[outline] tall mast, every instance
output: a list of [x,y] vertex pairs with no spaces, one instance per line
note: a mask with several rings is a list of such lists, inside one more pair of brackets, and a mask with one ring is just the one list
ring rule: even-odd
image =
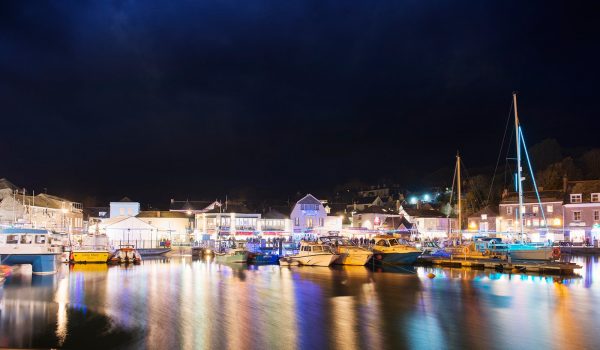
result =
[[458,233],[459,237],[461,236],[462,222],[462,214],[461,193],[461,185],[460,164],[460,156],[457,150],[456,163],[457,175],[458,205]]
[[520,142],[521,138],[520,135],[518,114],[517,103],[517,93],[513,91],[513,100],[515,116],[515,131],[516,135],[515,139],[516,141],[517,163],[517,189],[518,193],[519,205],[517,209],[519,224],[520,231],[519,232],[521,239],[523,234],[524,229],[523,224],[523,214],[522,210],[523,206],[522,169],[521,164],[521,153]]

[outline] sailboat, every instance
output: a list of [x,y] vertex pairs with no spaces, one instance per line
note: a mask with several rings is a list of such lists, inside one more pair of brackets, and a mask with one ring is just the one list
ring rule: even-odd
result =
[[519,121],[517,103],[517,95],[514,91],[513,97],[516,144],[517,165],[516,184],[518,195],[518,207],[516,210],[517,224],[519,228],[517,242],[506,244],[507,254],[512,258],[526,260],[553,260],[557,258],[556,254],[551,246],[544,244],[534,244],[525,242],[523,238],[524,234],[523,191],[523,181],[521,161],[522,161],[521,148],[522,146],[528,160],[528,164],[533,184],[543,218],[544,225],[547,225],[544,212],[531,166],[528,155]]

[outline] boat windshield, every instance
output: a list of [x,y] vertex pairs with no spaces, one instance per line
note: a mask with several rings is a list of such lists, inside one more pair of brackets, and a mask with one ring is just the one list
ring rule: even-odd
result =
[[389,242],[390,246],[395,246],[400,244],[398,242],[397,239],[393,238],[388,240],[390,241]]

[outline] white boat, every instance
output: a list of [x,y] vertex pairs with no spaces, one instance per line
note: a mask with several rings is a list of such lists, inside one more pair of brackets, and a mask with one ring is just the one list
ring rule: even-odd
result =
[[334,253],[328,245],[316,242],[301,241],[299,253],[288,257],[302,265],[313,266],[329,266],[340,256]]
[[28,264],[32,266],[32,272],[35,274],[52,274],[56,272],[60,261],[60,257],[62,253],[62,246],[53,244],[52,234],[49,230],[37,229],[10,228],[0,230],[0,252],[1,264],[10,265]]
[[369,261],[373,254],[372,252],[365,248],[359,247],[355,245],[345,237],[337,236],[327,236],[319,238],[319,241],[330,246],[333,252],[340,256],[334,261],[334,264],[343,265],[354,265],[363,266]]
[[284,256],[286,257],[281,257],[279,260],[279,264],[282,266],[297,266],[299,265],[299,261],[297,260],[295,260],[288,256]]
[[418,249],[407,244],[401,244],[395,237],[389,236],[380,236],[375,238],[375,244],[373,247],[373,257],[376,262],[384,264],[414,264],[419,256],[423,253]]

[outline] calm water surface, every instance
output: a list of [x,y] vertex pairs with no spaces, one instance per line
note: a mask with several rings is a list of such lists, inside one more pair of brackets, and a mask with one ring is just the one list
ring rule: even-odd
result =
[[[184,348],[241,349],[318,349],[322,348],[427,349],[600,349],[600,263],[597,257],[573,257],[574,261],[584,266],[577,277],[563,278],[522,274],[506,274],[485,270],[423,268],[376,271],[361,267],[322,268],[318,267],[232,266],[184,257],[144,260],[142,265],[129,267],[88,265],[66,266],[55,276],[32,276],[24,269],[10,277],[0,288],[0,347],[137,348],[170,349]],[[437,274],[433,280],[427,277],[429,271]]]

